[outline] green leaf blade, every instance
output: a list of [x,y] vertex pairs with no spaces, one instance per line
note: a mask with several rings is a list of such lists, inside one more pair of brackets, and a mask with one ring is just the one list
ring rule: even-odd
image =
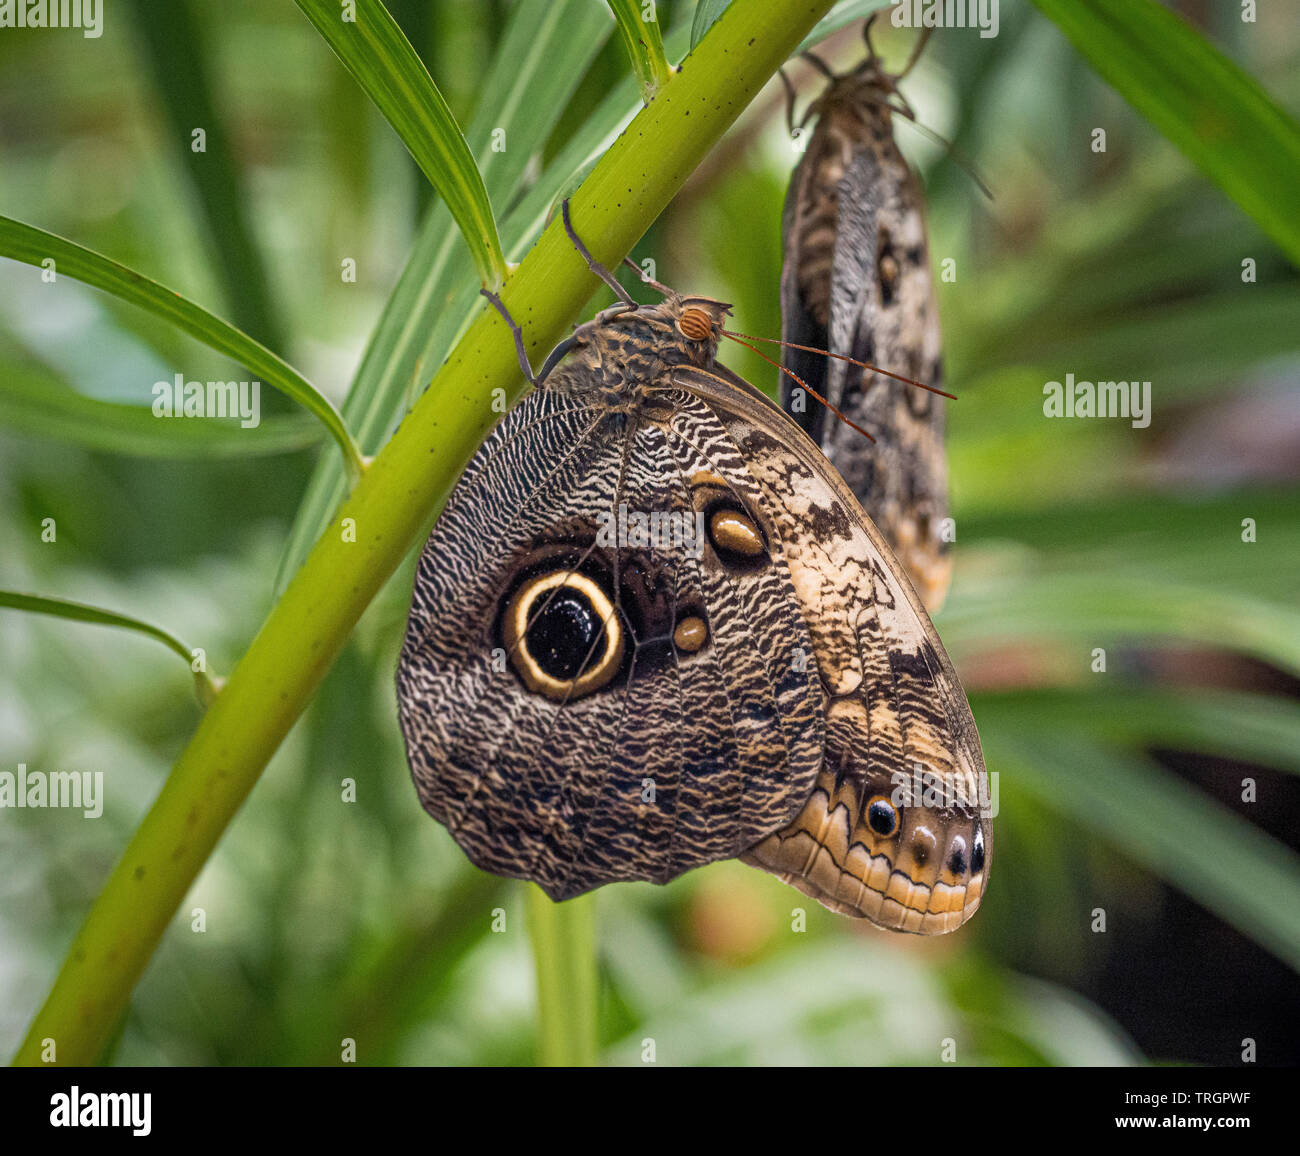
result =
[[648,103],[670,78],[671,72],[665,53],[664,43],[657,19],[643,20],[644,9],[641,0],[606,0],[614,17],[632,66],[640,84],[643,102]]
[[297,4],[392,127],[451,212],[475,260],[483,285],[498,290],[509,275],[488,193],[478,167],[450,109],[415,50],[380,0],[356,0],[356,21],[345,21],[339,5],[331,0],[296,0]]
[[155,314],[219,353],[225,354],[303,406],[324,425],[340,448],[353,479],[365,469],[358,449],[334,405],[293,368],[259,342],[165,286],[94,251],[56,235],[0,215],[0,255],[40,268],[50,260],[56,277],[64,274]]
[[218,687],[206,672],[192,670],[193,651],[168,631],[142,620],[117,612],[73,601],[0,589],[0,607],[61,618],[66,620],[124,629],[149,637],[161,643],[184,660],[194,677],[199,699],[205,706],[214,700]]
[[156,459],[219,460],[297,452],[321,444],[322,426],[312,417],[298,414],[263,418],[255,427],[243,428],[237,420],[169,421],[157,417],[150,406],[115,403],[87,397],[48,374],[11,368],[0,380],[0,428],[101,452]]
[[1034,0],[1036,7],[1053,20],[1100,76],[1156,127],[1270,235],[1296,265],[1300,265],[1300,222],[1294,210],[1300,202],[1300,126],[1275,104],[1258,83],[1224,55],[1186,21],[1153,0]]

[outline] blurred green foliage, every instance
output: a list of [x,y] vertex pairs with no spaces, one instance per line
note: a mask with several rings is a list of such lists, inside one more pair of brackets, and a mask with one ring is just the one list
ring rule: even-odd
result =
[[[933,259],[955,261],[956,280],[939,285],[949,381],[951,466],[958,533],[954,593],[936,623],[966,684],[1000,792],[991,890],[974,923],[937,943],[887,936],[814,907],[794,931],[803,896],[735,862],[696,871],[665,888],[618,884],[597,896],[601,1043],[607,1063],[639,1063],[648,1036],[660,1063],[937,1063],[946,1038],[962,1064],[1235,1063],[1251,1037],[1264,1064],[1296,1061],[1300,911],[1300,622],[1296,602],[1300,539],[1300,281],[1275,244],[1088,68],[1058,30],[1026,5],[1005,3],[998,37],[941,32],[904,88],[925,123],[948,137],[995,191],[991,204],[942,150],[902,124],[899,140],[926,177]],[[294,7],[239,0],[217,10],[189,3],[188,44],[111,8],[102,39],[34,32],[0,34],[0,210],[110,255],[263,336],[289,334],[277,351],[326,391],[372,451],[458,331],[476,285],[469,257],[394,136]],[[520,886],[479,874],[416,803],[396,729],[392,681],[411,568],[393,579],[217,850],[146,973],[111,1054],[116,1063],[334,1063],[349,1036],[362,1063],[530,1063],[535,1058],[535,981]],[[239,377],[232,364],[156,320],[75,283],[0,261],[0,585],[117,608],[167,627],[228,671],[266,615],[280,565],[331,506],[323,465],[300,512],[317,454],[121,456],[59,424],[42,437],[28,401],[37,387],[143,407],[156,380]],[[102,820],[57,811],[0,813],[0,1045],[16,1046],[84,912],[198,718],[189,677],[163,649],[120,632],[0,613],[0,768],[104,770],[108,793]],[[412,0],[389,4],[468,132],[513,259],[553,197],[535,178],[565,179],[619,123],[599,120],[613,89],[635,85],[609,17],[572,10],[582,35],[542,27],[542,5]],[[781,198],[795,156],[776,83],[746,113],[635,252],[665,282],[732,301],[744,332],[777,335]],[[1242,24],[1234,5],[1180,5],[1286,109],[1300,108],[1300,11],[1288,2]],[[1152,380],[1153,423],[1043,419],[1042,386],[1065,377]],[[222,125],[221,192],[204,191],[177,136],[196,107]],[[509,52],[512,19],[567,53],[562,72]],[[660,2],[670,60],[684,52],[695,5]],[[723,357],[755,383],[775,388],[771,367],[740,348]],[[842,66],[856,61],[860,41],[850,29],[821,49]],[[909,38],[881,30],[886,59],[903,60]],[[818,90],[810,69],[792,65],[804,101]],[[506,152],[491,152],[491,130],[510,116]]]

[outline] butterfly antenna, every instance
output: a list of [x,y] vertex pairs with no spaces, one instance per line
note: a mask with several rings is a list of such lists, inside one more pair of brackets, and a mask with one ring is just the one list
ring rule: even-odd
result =
[[[895,83],[905,78],[916,65],[934,30],[933,28],[926,28],[916,43],[902,71],[893,77]],[[870,41],[867,46],[870,47]]]
[[970,160],[949,140],[920,121],[909,106],[905,108],[883,100],[881,104],[898,114],[912,124],[913,128],[928,139],[944,148],[950,159],[969,176],[986,198],[991,202],[995,201],[994,195],[987,183],[983,180]]
[[[720,331],[726,336],[743,344],[742,338],[748,341],[759,341],[818,354],[830,358],[843,361],[944,397],[953,400],[957,399],[955,395],[939,388],[850,357],[814,347],[772,338],[755,337],[736,333],[724,329]],[[780,367],[785,372],[790,373],[784,367]],[[762,357],[761,351],[755,350]]]
[[723,334],[750,350],[795,381],[808,393],[842,421],[874,443],[876,440],[873,435],[850,419],[824,397],[808,385],[802,378],[786,367],[780,364],[746,341],[739,335],[723,329]]

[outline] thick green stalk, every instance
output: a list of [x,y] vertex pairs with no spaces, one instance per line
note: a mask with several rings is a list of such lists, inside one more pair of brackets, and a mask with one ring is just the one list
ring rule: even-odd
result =
[[558,904],[551,901],[539,887],[527,885],[528,927],[533,949],[538,986],[538,1062],[545,1066],[594,1066],[597,1056],[597,976],[595,950],[595,895],[587,894]]
[[[511,339],[499,316],[486,308],[459,343],[424,395],[373,462],[284,593],[192,738],[93,906],[15,1060],[41,1064],[42,1040],[55,1040],[57,1063],[84,1064],[96,1060],[171,918],[226,826],[333,663],[363,611],[418,540],[431,512],[439,510],[467,461],[497,417],[490,395],[499,386],[514,400],[524,391]],[[613,264],[629,251],[717,140],[830,5],[830,0],[736,0],[682,67],[614,144],[572,198],[572,220],[598,259]],[[507,283],[503,296],[526,337],[534,362],[562,337],[598,285],[555,220]]]

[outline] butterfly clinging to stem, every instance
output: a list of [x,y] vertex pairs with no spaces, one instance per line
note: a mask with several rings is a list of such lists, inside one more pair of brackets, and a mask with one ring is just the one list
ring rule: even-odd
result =
[[536,386],[484,441],[450,497],[420,558],[397,679],[401,723],[419,799],[477,865],[498,874],[533,880],[557,901],[619,879],[666,883],[689,869],[733,856],[775,873],[828,906],[893,929],[933,933],[954,929],[977,909],[988,874],[991,828],[980,802],[985,775],[976,729],[956,675],[898,560],[823,454],[777,406],[715,360],[729,306],[664,288],[659,304],[638,305],[590,255],[572,228],[565,202],[564,225],[579,252],[622,300],[573,332],[533,375],[519,330],[494,298],[514,333],[522,370]]

